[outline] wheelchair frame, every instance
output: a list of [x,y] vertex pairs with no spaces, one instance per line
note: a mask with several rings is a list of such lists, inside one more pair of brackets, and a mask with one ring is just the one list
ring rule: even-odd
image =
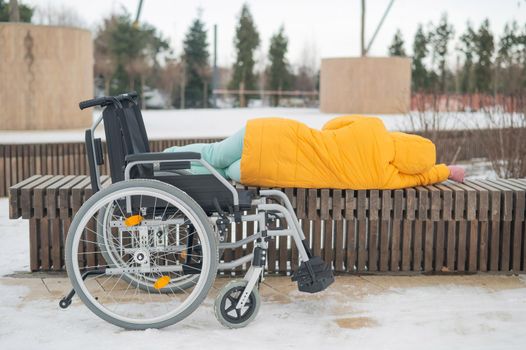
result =
[[[216,211],[208,216],[210,222],[204,224],[212,226],[219,241],[218,246],[219,250],[234,249],[253,242],[254,246],[252,253],[229,262],[218,262],[218,270],[229,270],[250,262],[251,264],[244,277],[246,285],[236,305],[236,310],[244,307],[253,291],[264,278],[268,241],[274,237],[283,236],[291,236],[293,241],[297,248],[301,264],[293,276],[293,280],[297,280],[299,289],[311,293],[321,291],[328,287],[334,280],[330,267],[319,258],[312,256],[299,222],[289,198],[282,191],[267,189],[260,189],[256,198],[251,200],[251,207],[256,210],[254,214],[244,214],[244,209],[240,208],[239,191],[197,153],[184,152],[180,153],[149,153],[127,154],[123,181],[128,181],[133,179],[132,171],[139,166],[150,166],[154,171],[162,169],[165,164],[177,169],[188,169],[192,163],[199,163],[207,169],[232,196],[232,209],[225,213],[219,205],[216,206]],[[104,119],[102,114],[86,132],[86,142],[91,181],[94,193],[101,189],[101,184],[99,166],[104,162],[100,158],[102,148],[100,139],[95,139],[95,131]],[[224,242],[225,230],[232,222],[238,223],[245,222],[257,222],[257,229],[255,233],[243,239],[232,242]],[[80,103],[81,109],[96,106],[105,107],[111,105],[122,108],[122,102],[127,101],[136,104],[137,93],[129,93],[118,96],[98,98]],[[122,268],[116,268],[106,267],[102,272],[107,275],[123,273],[134,273],[133,268],[129,271]],[[273,219],[283,220],[287,224],[285,228],[275,229],[269,228],[269,222]],[[71,297],[76,293],[73,291],[61,301],[61,306],[67,307],[71,302]],[[131,215],[132,211],[131,197],[127,196],[126,201],[126,212]],[[166,266],[166,272],[176,271],[176,266]],[[155,272],[162,272],[159,266]],[[278,203],[271,203],[270,199]]]

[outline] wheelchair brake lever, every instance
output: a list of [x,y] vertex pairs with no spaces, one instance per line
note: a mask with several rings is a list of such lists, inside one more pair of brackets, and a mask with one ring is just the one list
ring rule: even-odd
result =
[[214,198],[213,201],[214,206],[220,218],[216,220],[216,225],[218,229],[219,236],[221,241],[223,241],[225,237],[225,234],[227,234],[229,230],[230,221],[228,217],[225,213],[221,208],[217,199],[218,198]]

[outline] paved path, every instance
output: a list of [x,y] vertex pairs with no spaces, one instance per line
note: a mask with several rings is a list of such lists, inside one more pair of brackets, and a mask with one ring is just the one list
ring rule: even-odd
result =
[[[376,275],[360,276],[341,275],[336,277],[335,283],[324,293],[312,294],[299,293],[295,282],[291,281],[289,277],[279,277],[267,276],[260,288],[260,293],[263,299],[263,303],[291,304],[299,301],[310,301],[328,298],[340,305],[331,311],[338,326],[344,328],[350,328],[373,327],[378,321],[366,317],[352,316],[354,308],[353,301],[358,303],[363,299],[374,295],[389,294],[402,295],[402,291],[413,289],[426,288],[438,290],[454,286],[458,288],[467,287],[480,289],[482,293],[492,293],[500,291],[517,289],[526,291],[526,280],[516,276],[484,275],[456,276],[380,276]],[[6,285],[27,287],[29,291],[23,298],[21,302],[27,302],[43,300],[57,302],[63,296],[68,293],[71,287],[69,280],[64,274],[30,273],[18,273],[0,278],[0,284]],[[232,279],[227,277],[218,277],[209,295],[209,299],[214,299],[220,288]],[[339,317],[337,316],[350,313],[349,317]],[[81,303],[75,298],[76,305]]]
[[213,316],[213,300],[219,289],[231,278],[218,278],[209,296],[198,310],[180,324],[155,332],[125,332],[97,318],[76,298],[68,310],[60,310],[57,304],[59,299],[69,291],[70,283],[64,274],[18,273],[0,278],[0,349],[31,349],[37,346],[42,349],[69,349],[74,344],[76,349],[92,348],[90,344],[97,342],[97,348],[125,347],[129,349],[152,347],[159,349],[173,349],[177,343],[183,342],[191,348],[244,349],[318,348],[329,349],[423,349],[448,349],[453,348],[472,349],[524,349],[526,318],[526,278],[514,276],[483,275],[457,276],[337,276],[336,281],[328,290],[317,294],[300,293],[289,277],[267,277],[260,289],[263,303],[258,316],[252,324],[242,330],[228,330],[220,326]]

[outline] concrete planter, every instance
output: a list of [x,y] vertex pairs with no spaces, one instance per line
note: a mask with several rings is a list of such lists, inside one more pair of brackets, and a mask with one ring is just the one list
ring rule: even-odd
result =
[[360,57],[356,58],[332,58],[322,59],[320,83],[320,108],[322,112],[332,113],[394,114],[408,113],[410,105],[411,59],[399,57]]
[[91,125],[92,115],[90,111],[81,112],[78,108],[78,101],[93,97],[93,47],[91,33],[86,30],[68,27],[45,26],[17,23],[0,23],[0,130],[67,129],[85,127]]

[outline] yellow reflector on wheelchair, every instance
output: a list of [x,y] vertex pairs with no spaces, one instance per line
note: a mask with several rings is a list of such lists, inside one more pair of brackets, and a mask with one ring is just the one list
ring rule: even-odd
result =
[[166,286],[170,283],[170,279],[171,280],[169,276],[163,276],[159,278],[158,278],[154,284],[154,288],[158,290]]
[[134,215],[125,219],[124,224],[128,227],[135,226],[139,224],[140,224],[143,219],[144,218],[140,215]]

